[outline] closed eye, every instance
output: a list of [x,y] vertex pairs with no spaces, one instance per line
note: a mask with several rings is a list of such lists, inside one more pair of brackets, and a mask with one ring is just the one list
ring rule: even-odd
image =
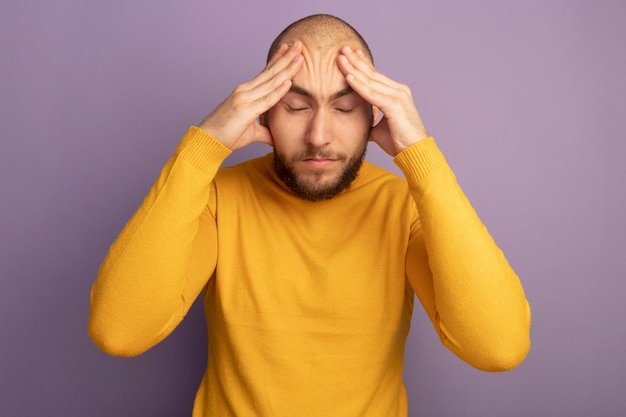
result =
[[336,110],[342,113],[350,113],[355,109],[353,108],[336,108]]
[[308,109],[308,107],[294,107],[286,105],[287,109],[292,112],[298,112],[303,111]]

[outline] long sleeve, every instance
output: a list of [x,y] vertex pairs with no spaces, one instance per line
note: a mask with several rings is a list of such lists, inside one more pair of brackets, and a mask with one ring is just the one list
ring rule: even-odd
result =
[[433,139],[429,138],[414,145],[398,155],[394,161],[404,172],[420,218],[415,224],[407,255],[407,278],[430,318],[443,344],[467,363],[482,370],[495,371],[511,369],[524,359],[530,346],[530,308],[518,278],[469,203]]
[[113,244],[100,268],[98,276],[92,287],[89,332],[96,345],[113,355],[130,356],[142,353],[161,341],[179,324],[215,269],[217,254],[215,219],[208,207],[211,184],[219,167],[230,151],[199,128],[191,127],[176,149],[142,203]]

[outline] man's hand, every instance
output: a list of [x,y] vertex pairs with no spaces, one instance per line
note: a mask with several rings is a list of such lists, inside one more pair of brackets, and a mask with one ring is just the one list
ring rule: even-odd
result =
[[355,50],[345,45],[341,50],[337,61],[340,69],[346,77],[346,81],[355,92],[377,109],[381,110],[384,116],[371,131],[370,140],[374,141],[389,155],[394,156],[418,141],[427,138],[428,134],[415,105],[409,88],[390,79],[377,71],[361,50]]
[[203,121],[199,126],[201,128],[232,150],[240,149],[253,142],[262,142],[273,146],[273,140],[268,129],[258,122],[259,117],[276,104],[290,89],[292,79],[302,66],[303,62],[301,41],[290,45],[282,45],[263,71],[249,82],[240,85],[210,114]]

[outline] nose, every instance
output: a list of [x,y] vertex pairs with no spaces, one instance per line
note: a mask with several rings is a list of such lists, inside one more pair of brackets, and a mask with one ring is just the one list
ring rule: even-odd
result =
[[309,123],[305,140],[309,146],[317,148],[323,147],[329,144],[332,138],[331,131],[331,122],[330,118],[323,109],[318,109],[313,113]]

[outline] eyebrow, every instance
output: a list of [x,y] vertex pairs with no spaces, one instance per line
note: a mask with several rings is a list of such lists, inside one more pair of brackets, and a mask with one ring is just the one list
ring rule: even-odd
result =
[[[305,89],[301,87],[296,85],[291,85],[290,92],[307,97],[313,99],[315,98],[312,93]],[[339,98],[354,92],[355,91],[349,86],[337,92],[331,96],[330,101],[337,100]]]

